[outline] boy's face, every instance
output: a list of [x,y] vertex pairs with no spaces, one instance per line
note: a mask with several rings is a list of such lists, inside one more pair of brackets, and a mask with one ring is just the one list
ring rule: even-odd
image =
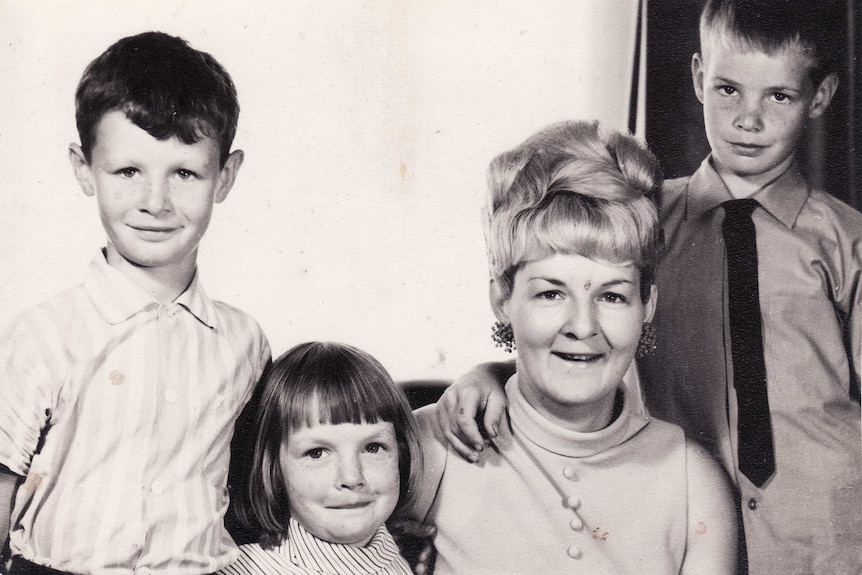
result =
[[159,141],[134,124],[120,110],[104,114],[96,129],[95,143],[88,164],[79,146],[72,145],[70,155],[77,178],[85,194],[96,197],[102,222],[108,236],[107,254],[109,264],[119,268],[127,266],[184,273],[194,269],[198,245],[209,224],[214,204],[223,201],[229,192],[242,161],[242,151],[233,152],[223,167],[219,167],[219,145],[214,139],[204,138],[193,144],[185,144],[175,137]]
[[754,183],[764,184],[784,171],[794,159],[795,150],[807,120],[821,115],[828,105],[838,83],[834,74],[823,80],[819,86],[813,86],[809,76],[810,61],[800,50],[788,49],[770,55],[756,50],[744,51],[713,38],[705,38],[703,55],[695,54],[691,63],[695,90],[703,106],[705,127],[716,167]]

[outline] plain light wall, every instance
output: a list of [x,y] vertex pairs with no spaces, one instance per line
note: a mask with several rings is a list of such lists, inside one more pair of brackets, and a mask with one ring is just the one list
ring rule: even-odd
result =
[[0,325],[8,322],[20,311],[77,282],[104,239],[94,200],[80,193],[67,158],[68,144],[78,140],[74,119],[74,90],[85,66],[118,38],[155,29],[184,37],[194,47],[211,53],[229,70],[237,86],[242,110],[234,147],[245,150],[246,159],[230,197],[217,208],[200,253],[200,272],[208,294],[252,313],[268,334],[275,356],[297,343],[311,339],[338,340],[361,347],[377,357],[397,379],[453,378],[477,362],[507,357],[490,340],[491,315],[487,297],[488,274],[479,216],[488,161],[547,124],[564,119],[599,119],[618,129],[626,128],[638,0],[551,0],[529,3],[513,0],[235,2],[219,0],[151,1],[144,7],[124,0],[50,1],[0,0],[0,301]]

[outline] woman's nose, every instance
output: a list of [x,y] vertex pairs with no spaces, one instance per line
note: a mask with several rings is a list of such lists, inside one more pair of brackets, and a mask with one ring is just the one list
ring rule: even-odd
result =
[[579,340],[589,338],[597,333],[597,328],[596,311],[591,303],[585,303],[573,302],[569,307],[567,320],[564,326],[564,330],[566,334]]
[[344,489],[354,489],[364,485],[364,479],[361,460],[358,456],[347,456],[341,458],[339,462],[337,482],[339,488]]

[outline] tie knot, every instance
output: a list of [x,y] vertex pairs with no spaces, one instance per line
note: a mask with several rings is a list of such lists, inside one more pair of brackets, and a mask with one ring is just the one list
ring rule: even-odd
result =
[[759,205],[758,201],[753,199],[748,198],[744,199],[730,200],[723,203],[724,210],[727,217],[736,219],[739,218],[750,217],[751,214]]

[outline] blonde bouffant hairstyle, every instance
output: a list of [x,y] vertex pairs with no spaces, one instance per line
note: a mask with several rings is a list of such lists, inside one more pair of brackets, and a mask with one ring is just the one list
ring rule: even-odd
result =
[[657,196],[662,180],[659,164],[655,156],[633,137],[603,128],[598,122],[568,121],[549,126],[528,139],[518,147],[495,158],[489,166],[487,202],[482,214],[491,275],[505,298],[511,295],[515,274],[525,262],[541,259],[555,253],[574,254],[614,264],[632,263],[640,270],[641,298],[645,302],[649,299],[657,255],[658,233]]

